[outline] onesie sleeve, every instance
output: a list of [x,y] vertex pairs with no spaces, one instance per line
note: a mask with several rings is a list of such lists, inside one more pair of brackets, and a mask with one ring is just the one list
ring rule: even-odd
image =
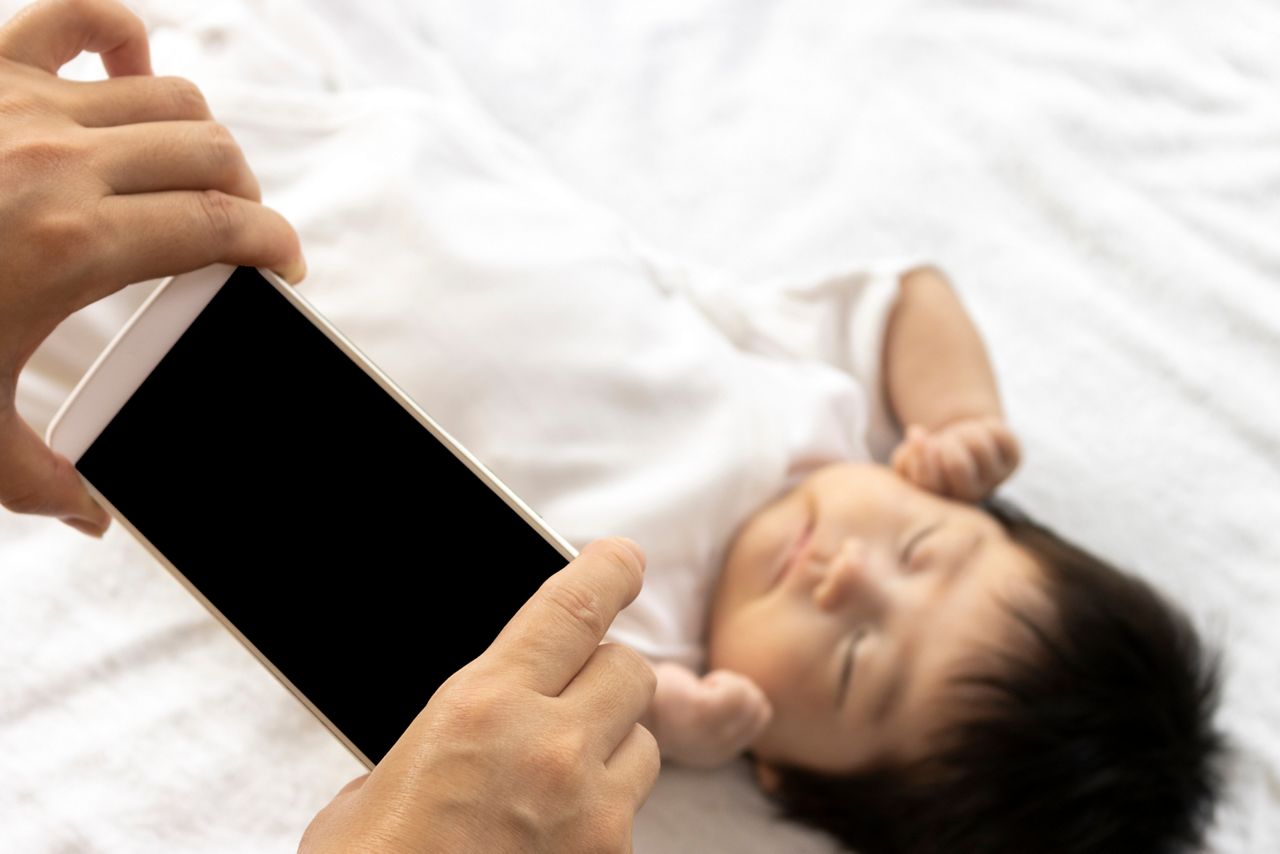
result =
[[655,257],[663,272],[655,277],[673,292],[683,293],[738,349],[774,358],[822,362],[846,372],[858,382],[869,405],[866,443],[874,459],[885,461],[901,437],[901,426],[895,421],[884,390],[881,364],[886,327],[900,291],[899,279],[907,271],[930,263],[928,259],[911,256],[892,257],[866,262],[854,262],[822,275],[750,284],[713,270]]

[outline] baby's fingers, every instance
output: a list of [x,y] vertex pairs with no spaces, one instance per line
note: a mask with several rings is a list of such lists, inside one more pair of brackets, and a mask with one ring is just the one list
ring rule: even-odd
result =
[[892,453],[889,462],[892,469],[903,478],[910,479],[909,461],[915,452],[914,446],[911,443],[903,441]]
[[912,480],[921,488],[939,495],[947,495],[947,484],[942,453],[942,445],[933,437],[922,442],[915,474]]
[[716,737],[736,752],[746,748],[765,730],[772,718],[772,707],[764,693],[752,680],[735,672],[720,670],[710,674],[703,680],[707,687],[719,695],[716,705],[719,712]]
[[953,428],[953,435],[960,440],[974,457],[980,469],[994,469],[998,463],[999,456],[991,429],[983,423],[969,422]]
[[1021,456],[1020,445],[1015,435],[1001,422],[992,427],[992,438],[999,454],[1001,463],[1005,474],[1011,473],[1019,465]]
[[767,728],[772,719],[773,712],[772,707],[768,700],[762,697],[762,702],[751,710],[751,714],[744,716],[740,728],[738,739],[743,748],[749,747]]
[[759,690],[751,680],[744,676],[735,672],[721,669],[713,671],[703,678],[704,687],[721,702],[740,702],[750,697],[753,690]]
[[716,704],[722,711],[748,717],[752,717],[758,714],[761,708],[766,708],[770,705],[763,692],[751,679],[735,672],[726,670],[716,670],[704,677],[704,686],[715,696]]
[[897,474],[904,479],[925,487],[920,482],[924,447],[919,441],[914,442],[905,442],[896,449],[890,459],[890,465]]
[[935,442],[946,486],[945,493],[957,499],[971,501],[981,497],[982,490],[977,463],[961,438],[954,433],[936,438]]
[[1012,432],[997,418],[992,418],[962,428],[968,447],[979,468],[980,494],[975,498],[980,498],[989,493],[1012,473],[1018,464],[1020,455],[1018,443]]
[[942,491],[943,485],[940,466],[930,453],[931,443],[928,432],[917,425],[912,425],[908,430],[904,440],[895,451],[891,459],[891,464],[897,474],[923,489],[937,493]]
[[963,442],[974,462],[978,473],[978,487],[983,495],[998,483],[1007,474],[1008,470],[1002,461],[994,432],[989,426],[979,423],[970,423],[959,428],[956,434]]

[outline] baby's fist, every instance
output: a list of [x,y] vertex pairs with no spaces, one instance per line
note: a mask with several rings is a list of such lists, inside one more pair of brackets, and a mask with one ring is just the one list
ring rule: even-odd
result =
[[761,689],[746,676],[727,670],[716,670],[700,678],[687,668],[671,663],[655,665],[657,685],[653,702],[654,732],[663,756],[685,765],[708,768],[730,761],[749,746],[767,726],[772,716],[772,707]]
[[1015,470],[1020,458],[1020,448],[1016,438],[998,416],[961,419],[931,432],[918,424],[909,427],[905,439],[893,453],[890,464],[899,475],[922,488],[944,496],[960,500],[975,502],[987,496]]

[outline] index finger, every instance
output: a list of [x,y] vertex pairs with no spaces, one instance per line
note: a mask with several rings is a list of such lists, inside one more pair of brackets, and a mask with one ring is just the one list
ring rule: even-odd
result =
[[56,74],[63,65],[85,50],[99,53],[109,76],[152,74],[146,28],[140,18],[116,0],[42,0],[21,10],[0,29],[0,56]]
[[638,595],[643,582],[644,554],[632,541],[622,538],[592,541],[574,561],[546,581],[508,623],[482,657],[500,666],[523,684],[547,696],[558,696],[584,665],[600,643],[616,615]]
[[281,214],[260,204],[218,190],[208,189],[201,191],[169,191],[105,196],[98,205],[90,247],[103,247],[96,253],[94,273],[107,292],[86,291],[79,299],[97,299],[127,283],[194,270],[216,262],[265,267],[275,270],[294,285],[303,279],[306,269],[297,233]]

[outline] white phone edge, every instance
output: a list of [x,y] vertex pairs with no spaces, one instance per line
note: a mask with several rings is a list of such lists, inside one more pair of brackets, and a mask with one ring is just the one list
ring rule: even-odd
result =
[[[91,365],[51,420],[45,437],[49,447],[76,462],[233,273],[236,266],[219,264],[163,280]],[[436,422],[419,405],[340,332],[291,285],[270,270],[255,268],[261,275],[424,426],[570,562],[579,552],[559,535],[496,476]],[[280,672],[115,506],[81,475],[81,479],[93,497],[163,565],[209,612],[367,768],[375,764],[355,745]]]

